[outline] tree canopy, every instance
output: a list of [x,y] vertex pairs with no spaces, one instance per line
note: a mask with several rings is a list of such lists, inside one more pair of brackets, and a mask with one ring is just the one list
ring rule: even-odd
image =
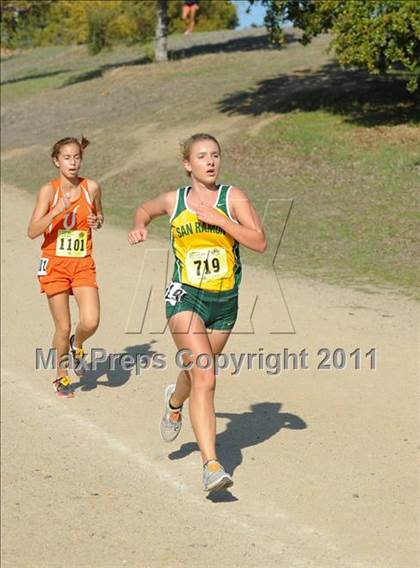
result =
[[403,71],[406,77],[408,88],[412,92],[417,89],[420,76],[420,0],[249,0],[250,4],[259,2],[266,6],[267,10],[265,21],[274,42],[281,43],[285,41],[283,26],[288,21],[303,32],[301,42],[306,45],[318,34],[329,32],[333,35],[330,46],[335,52],[338,60],[343,66],[363,68],[374,74]]
[[[89,43],[93,53],[120,42],[132,43],[149,41],[154,37],[156,21],[157,1],[151,0],[1,0],[1,14],[2,24],[1,41],[3,46],[11,47],[77,44]],[[231,29],[237,27],[238,21],[235,5],[229,0],[201,0],[195,31],[210,31],[220,29]],[[169,33],[184,31],[184,24],[181,18],[183,0],[168,0]]]

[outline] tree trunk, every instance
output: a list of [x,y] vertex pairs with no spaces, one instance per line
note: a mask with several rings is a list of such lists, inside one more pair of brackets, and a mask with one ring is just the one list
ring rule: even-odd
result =
[[157,17],[156,22],[155,45],[155,61],[158,62],[167,61],[168,59],[167,45],[168,25],[168,16],[167,12],[168,4],[168,0],[157,0]]

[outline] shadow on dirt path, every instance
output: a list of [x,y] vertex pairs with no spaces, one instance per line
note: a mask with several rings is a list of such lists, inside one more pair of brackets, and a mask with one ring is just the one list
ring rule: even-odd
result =
[[[243,460],[242,450],[246,448],[260,444],[271,438],[285,428],[297,430],[306,429],[307,425],[303,419],[294,414],[281,412],[282,404],[277,402],[262,402],[251,405],[249,411],[242,413],[229,413],[217,412],[215,417],[229,420],[225,431],[216,436],[216,446],[218,450],[218,455],[226,470],[231,476]],[[185,458],[192,453],[198,451],[198,445],[194,442],[185,443],[177,450],[169,454],[169,459],[174,460]]]

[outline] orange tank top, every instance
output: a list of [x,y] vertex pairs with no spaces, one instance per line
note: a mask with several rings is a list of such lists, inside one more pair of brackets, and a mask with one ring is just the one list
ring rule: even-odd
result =
[[[80,258],[92,255],[92,232],[88,225],[87,217],[90,213],[95,212],[95,208],[88,191],[87,179],[82,178],[79,183],[80,189],[80,195],[78,199],[70,204],[70,207],[55,217],[50,225],[44,233],[44,241],[41,248],[43,256],[50,257],[54,256],[74,258]],[[55,207],[59,199],[63,197],[62,191],[60,185],[60,179],[57,178],[51,181],[53,189],[53,196],[49,208],[49,212]]]

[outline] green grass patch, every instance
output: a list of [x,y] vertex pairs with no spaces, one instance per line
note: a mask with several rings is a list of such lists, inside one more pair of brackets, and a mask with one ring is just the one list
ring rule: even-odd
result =
[[[122,47],[90,58],[84,47],[39,49],[5,60],[3,72],[3,149],[2,173],[4,181],[34,192],[55,173],[49,158],[49,146],[61,136],[85,134],[92,142],[86,153],[85,175],[103,181],[107,221],[128,229],[131,225],[136,206],[143,200],[163,191],[186,183],[177,148],[178,140],[205,124],[207,130],[222,133],[223,153],[222,181],[234,183],[247,191],[264,219],[270,244],[265,256],[243,251],[243,260],[267,267],[274,262],[280,273],[294,274],[371,290],[382,288],[397,290],[411,297],[420,297],[417,288],[420,279],[419,196],[420,140],[417,99],[408,95],[400,79],[373,78],[359,72],[341,71],[326,53],[328,38],[320,37],[307,49],[294,42],[285,50],[270,49],[261,30],[242,32],[220,32],[170,37],[171,48],[179,59],[164,65],[144,64],[141,47]],[[151,226],[151,235],[168,236],[167,220],[160,220]],[[279,242],[288,213],[289,219],[276,257]]]
[[[346,123],[342,118],[318,112],[293,113],[268,126],[255,138],[236,148],[236,159],[229,164],[233,179],[240,178],[242,169],[236,166],[241,156],[247,156],[247,172],[262,170],[264,182],[253,196],[261,211],[269,199],[278,198],[293,201],[293,207],[277,260],[277,267],[334,283],[352,283],[356,280],[371,286],[395,287],[415,296],[419,278],[420,254],[419,223],[418,168],[415,164],[420,148],[420,131],[414,128],[397,127],[374,132]],[[283,225],[277,221],[284,218],[284,213],[268,216],[267,228],[272,241],[268,257],[274,256]],[[242,174],[244,186],[250,180]],[[399,142],[401,135],[406,143]]]

